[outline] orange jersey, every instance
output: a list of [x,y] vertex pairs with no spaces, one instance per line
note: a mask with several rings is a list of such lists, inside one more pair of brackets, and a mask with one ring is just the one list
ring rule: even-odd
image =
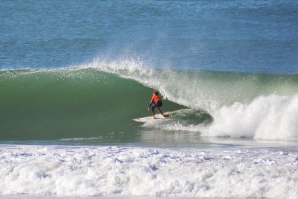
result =
[[162,100],[161,99],[159,96],[158,96],[154,94],[153,93],[152,100],[155,104],[156,103]]

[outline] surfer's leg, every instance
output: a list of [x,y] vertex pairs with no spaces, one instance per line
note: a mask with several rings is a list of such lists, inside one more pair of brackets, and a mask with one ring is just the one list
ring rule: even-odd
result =
[[158,111],[163,115],[164,115],[160,108],[158,107],[157,106]]
[[156,107],[152,107],[152,113],[153,117],[155,114],[154,110],[155,108]]
[[155,114],[154,109],[158,106],[155,104],[151,107],[153,119],[155,119],[155,115],[154,117]]
[[163,115],[164,115],[160,108],[162,106],[162,102],[160,100],[157,104],[157,108],[159,112]]

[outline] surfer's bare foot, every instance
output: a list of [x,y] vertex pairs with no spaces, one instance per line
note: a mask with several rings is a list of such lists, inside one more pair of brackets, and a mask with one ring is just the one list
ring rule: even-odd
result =
[[155,119],[154,115],[153,117],[152,115],[152,119]]

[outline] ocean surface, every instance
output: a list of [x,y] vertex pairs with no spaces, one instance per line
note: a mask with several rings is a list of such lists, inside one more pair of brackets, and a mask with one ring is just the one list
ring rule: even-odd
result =
[[[33,1],[19,1],[1,0],[0,6],[0,198],[22,199],[69,198],[181,198],[263,198],[298,199],[298,0],[260,0],[256,1],[238,0],[209,1],[201,0],[145,0]],[[147,110],[153,90],[158,90],[163,98],[162,110],[173,115],[168,118],[138,124],[133,119],[152,115]]]

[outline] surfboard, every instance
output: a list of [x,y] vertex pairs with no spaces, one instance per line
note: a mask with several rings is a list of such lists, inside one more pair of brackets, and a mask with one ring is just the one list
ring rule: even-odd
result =
[[152,118],[152,116],[145,117],[133,119],[134,121],[139,122],[144,122],[142,123],[146,122],[153,121],[157,119],[163,119],[171,116],[171,114],[164,114],[164,116],[163,116],[160,114],[156,114],[155,117],[155,119]]

